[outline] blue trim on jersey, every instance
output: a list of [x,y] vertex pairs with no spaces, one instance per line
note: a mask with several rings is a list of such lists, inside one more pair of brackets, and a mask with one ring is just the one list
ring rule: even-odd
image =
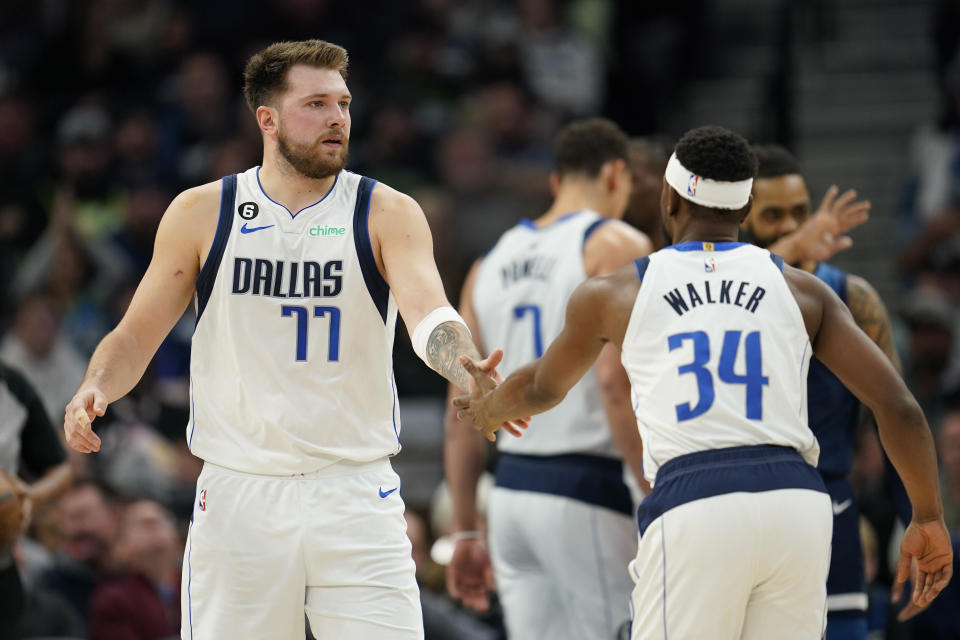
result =
[[518,222],[518,226],[521,226],[538,232],[539,228],[533,222],[533,221],[527,218],[523,218]]
[[609,509],[630,516],[633,510],[632,501],[628,488],[623,482],[623,465],[620,460],[599,456],[580,454],[572,454],[548,456],[537,456],[502,453],[495,473],[495,485],[502,488],[543,493],[571,498],[585,503]]
[[652,522],[671,509],[696,500],[734,492],[760,492],[792,488],[807,489],[827,493],[820,474],[792,448],[772,445],[754,445],[702,451],[684,455],[669,460],[658,470],[653,490],[641,503],[637,513],[638,525],[641,537]]
[[642,282],[646,271],[649,265],[649,256],[637,259],[634,262],[638,275],[639,280]]
[[196,324],[198,324],[207,304],[212,291],[233,223],[233,211],[236,197],[237,183],[236,173],[222,178],[222,184],[219,217],[213,242],[205,262],[200,271],[196,280],[197,306],[197,313]]
[[665,518],[661,520],[661,540],[662,584],[662,613],[664,640],[668,639],[667,630],[667,592],[666,567],[667,565],[665,543],[666,538],[665,527]]
[[776,254],[770,253],[770,257],[774,264],[775,264],[781,273],[784,269],[784,258]]
[[[703,246],[705,242],[699,241],[691,241],[665,247],[665,249],[670,249],[680,251],[705,251]],[[729,241],[727,242],[719,242],[713,243],[713,251],[723,251],[732,250],[749,244],[750,243]]]
[[259,189],[264,197],[274,204],[281,207],[293,218],[294,218],[302,212],[321,203],[334,191],[339,179],[339,172],[335,177],[334,183],[328,191],[321,199],[316,202],[302,208],[295,213],[292,213],[287,207],[272,199],[264,190],[260,181],[259,174],[261,168],[259,165],[256,170],[256,178]]
[[398,405],[397,404],[397,392],[395,382],[395,380],[391,374],[391,384],[393,393],[392,416],[394,432],[397,439],[398,445],[402,447],[397,426],[396,415]]
[[192,445],[192,439],[194,432],[196,424],[195,399],[193,391],[193,380],[191,376],[190,383],[191,414],[191,427],[190,434],[188,438],[188,451]]
[[592,234],[599,229],[599,227],[606,223],[611,221],[611,218],[600,218],[589,225],[586,229],[584,233],[584,245]]
[[364,176],[360,178],[357,192],[355,209],[353,219],[353,229],[355,246],[363,277],[369,293],[385,324],[387,319],[389,292],[389,286],[378,270],[374,256],[369,231],[369,212],[371,196],[376,180]]

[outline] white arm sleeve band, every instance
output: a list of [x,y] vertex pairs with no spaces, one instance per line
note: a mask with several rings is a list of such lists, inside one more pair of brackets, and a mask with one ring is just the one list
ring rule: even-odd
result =
[[[465,322],[455,309],[449,306],[444,306],[435,309],[426,315],[413,331],[411,336],[413,349],[418,356],[429,366],[426,355],[427,343],[432,332],[439,325],[445,322],[458,322],[466,326]],[[468,327],[466,332],[470,334]]]

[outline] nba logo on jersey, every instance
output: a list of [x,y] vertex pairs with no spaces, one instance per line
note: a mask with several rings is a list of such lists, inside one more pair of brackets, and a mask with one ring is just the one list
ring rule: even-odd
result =
[[199,498],[198,505],[201,511],[205,511],[206,505],[206,496],[207,492],[206,489],[202,489],[199,494]]
[[712,273],[716,272],[717,268],[715,258],[711,257],[704,260],[704,264],[705,272]]
[[688,183],[687,191],[688,195],[696,196],[696,192],[697,190],[700,177],[697,174],[691,173]]

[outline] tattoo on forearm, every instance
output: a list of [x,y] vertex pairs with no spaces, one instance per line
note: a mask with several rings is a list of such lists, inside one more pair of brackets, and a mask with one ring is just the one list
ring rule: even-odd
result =
[[884,352],[898,371],[902,370],[897,352],[893,342],[890,319],[885,307],[877,294],[870,287],[852,277],[848,279],[847,303],[856,323]]
[[452,383],[465,391],[469,389],[470,376],[459,362],[459,356],[465,354],[476,360],[480,357],[465,325],[459,322],[444,322],[437,326],[431,333],[428,339],[426,351],[428,365]]

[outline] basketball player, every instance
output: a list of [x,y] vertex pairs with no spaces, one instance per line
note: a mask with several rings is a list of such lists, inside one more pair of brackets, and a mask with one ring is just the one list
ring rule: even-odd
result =
[[[859,512],[847,477],[850,473],[861,404],[824,365],[817,357],[811,360],[807,384],[809,425],[821,447],[818,467],[831,498],[834,518],[831,563],[827,583],[827,640],[864,640],[867,636],[867,597],[859,529]],[[776,146],[758,146],[753,148],[758,160],[758,174],[753,186],[753,200],[750,211],[742,225],[746,237],[754,244],[777,253],[811,217],[811,200],[797,161],[786,149]],[[802,258],[795,254],[791,264],[814,275],[828,285],[848,307],[854,321],[880,348],[899,371],[900,365],[893,343],[889,315],[877,293],[863,278],[850,274],[825,262]],[[820,210],[834,210],[836,217],[844,216],[844,211],[866,207],[868,203],[854,201],[855,195],[851,190],[838,198],[835,186],[828,191]]]
[[184,192],[172,202],[159,227],[152,261],[122,321],[97,347],[82,385],[66,409],[64,427],[69,445],[81,452],[97,452],[101,443],[89,424],[137,383],[159,344],[194,297],[198,315],[191,355],[191,413],[186,435],[192,452],[204,460],[184,559],[181,637],[303,639],[305,611],[318,638],[399,639],[423,638],[420,608],[398,480],[387,459],[400,450],[397,399],[390,360],[397,309],[412,330],[413,347],[426,363],[461,389],[469,387],[469,377],[457,360],[458,354],[478,354],[461,319],[447,303],[433,258],[430,233],[422,211],[410,197],[344,169],[350,135],[350,94],[345,83],[347,51],[320,40],[276,43],[253,55],[246,65],[244,93],[264,139],[263,165]]
[[[629,398],[629,382],[612,345],[560,406],[536,419],[546,426],[523,438],[498,441],[501,453],[488,507],[489,542],[492,564],[510,638],[543,639],[609,640],[629,619],[631,581],[624,567],[637,551],[632,499],[624,479],[624,462],[642,480],[642,447]],[[619,127],[607,119],[573,122],[558,133],[555,144],[555,170],[550,179],[555,201],[542,216],[509,229],[468,275],[461,296],[461,313],[482,346],[504,346],[509,356],[501,363],[505,373],[542,354],[543,347],[558,335],[563,325],[563,312],[571,292],[588,276],[607,274],[650,252],[650,242],[644,235],[620,220],[630,196],[629,141]],[[454,412],[448,410],[445,455],[446,472],[453,500],[455,552],[447,573],[450,593],[482,611],[487,605],[485,574],[490,569],[485,547],[477,529],[475,487],[483,466],[484,446],[479,434],[458,424]]]
[[472,394],[454,400],[492,440],[501,420],[542,412],[556,405],[590,366],[609,341],[619,346],[631,382],[644,444],[644,467],[654,488],[638,510],[641,541],[630,570],[635,578],[633,640],[657,638],[820,638],[824,628],[832,517],[829,495],[815,467],[820,449],[806,422],[806,376],[811,350],[875,413],[884,446],[905,484],[914,510],[902,543],[896,581],[905,581],[914,565],[914,604],[927,605],[948,582],[952,572],[952,551],[942,515],[933,442],[922,412],[887,357],[854,323],[846,307],[826,284],[807,272],[787,266],[768,251],[737,241],[738,226],[749,210],[756,159],[744,138],[716,126],[690,130],[678,143],[666,169],[661,211],[674,244],[609,276],[589,279],[571,295],[564,329],[541,358],[514,372],[500,387],[464,358],[479,385]]

